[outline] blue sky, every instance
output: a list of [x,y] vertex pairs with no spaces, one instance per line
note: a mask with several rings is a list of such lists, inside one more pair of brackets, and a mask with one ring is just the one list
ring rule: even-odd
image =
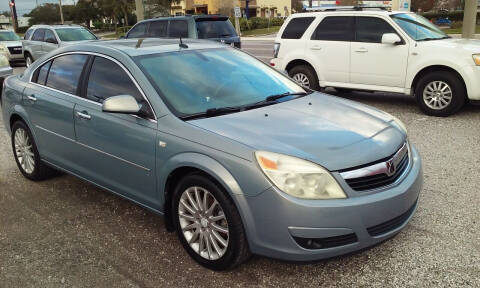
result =
[[[15,0],[17,8],[17,12],[19,16],[29,12],[36,7],[36,3],[37,1],[39,5],[45,3],[58,3],[58,0]],[[10,11],[9,2],[11,1],[7,0],[0,0],[0,11]],[[62,4],[73,4],[79,0],[62,0]]]

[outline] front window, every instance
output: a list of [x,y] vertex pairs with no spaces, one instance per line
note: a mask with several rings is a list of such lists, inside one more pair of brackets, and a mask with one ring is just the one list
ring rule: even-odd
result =
[[237,36],[236,32],[233,26],[229,20],[217,20],[213,19],[205,20],[197,20],[196,25],[197,25],[198,37],[202,39],[217,38],[230,37]]
[[391,16],[394,21],[413,39],[416,41],[423,41],[445,39],[450,37],[432,23],[422,16],[414,14],[406,13],[402,13],[400,14],[395,14]]
[[1,32],[0,35],[0,41],[16,41],[20,40],[20,37],[16,34],[13,32],[9,31],[7,32]]
[[59,28],[54,30],[56,31],[56,32],[61,41],[67,41],[65,42],[72,41],[95,40],[97,40],[96,36],[86,29],[80,28]]
[[[173,112],[182,118],[187,116],[206,112],[211,109],[219,109],[229,107],[242,107],[263,101],[269,96],[286,93],[297,94],[306,92],[292,80],[245,53],[237,50],[225,48],[198,50],[174,52],[140,56],[135,57],[137,63]],[[281,100],[288,100],[292,98],[287,96]]]

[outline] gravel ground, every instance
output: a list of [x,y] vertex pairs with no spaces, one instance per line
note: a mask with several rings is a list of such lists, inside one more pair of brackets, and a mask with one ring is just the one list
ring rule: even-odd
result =
[[393,114],[405,122],[408,128],[411,141],[417,145],[424,162],[425,182],[417,213],[405,230],[394,238],[366,251],[351,255],[310,264],[285,263],[256,256],[236,270],[221,273],[209,271],[194,263],[183,249],[175,235],[165,231],[163,219],[129,202],[71,176],[65,175],[40,183],[31,182],[22,177],[13,160],[10,141],[0,117],[0,287],[163,287],[167,286],[178,287],[241,287],[246,286],[273,287],[331,287],[335,286],[358,287],[480,287],[480,281],[480,198],[477,190],[480,185],[479,153],[480,133],[480,107],[468,106],[455,116],[445,119],[429,117],[420,113],[412,99],[402,96],[379,93],[353,93],[344,97],[372,105]]

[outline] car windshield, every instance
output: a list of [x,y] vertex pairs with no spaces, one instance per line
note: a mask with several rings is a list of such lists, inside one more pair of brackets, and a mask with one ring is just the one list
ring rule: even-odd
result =
[[202,39],[215,38],[219,38],[236,36],[236,32],[233,26],[228,19],[226,20],[212,20],[202,20],[201,21],[197,20],[196,24],[197,24],[198,37]]
[[393,14],[391,17],[410,37],[417,41],[437,40],[449,38],[450,37],[439,28],[422,16],[415,14],[407,13]]
[[[186,117],[213,109],[240,107],[263,101],[269,96],[287,93],[294,94],[307,92],[286,76],[274,70],[258,60],[241,51],[229,48],[183,51],[136,56],[135,61],[145,74],[169,107],[179,117]],[[295,98],[287,95],[283,101]]]
[[16,34],[13,32],[10,31],[6,32],[0,32],[0,41],[16,41],[20,40],[20,37]]
[[97,39],[95,35],[94,35],[89,31],[85,29],[81,28],[57,28],[59,29],[55,29],[61,41],[74,41],[91,40],[95,40]]

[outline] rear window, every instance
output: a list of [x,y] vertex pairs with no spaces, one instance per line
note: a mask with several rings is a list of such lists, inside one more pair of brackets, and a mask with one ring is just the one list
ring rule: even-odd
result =
[[197,20],[196,24],[197,26],[198,37],[201,39],[216,38],[230,37],[237,36],[235,30],[233,26],[229,20],[213,20]]
[[282,35],[282,39],[300,39],[308,28],[315,18],[313,17],[300,17],[298,18],[294,18],[289,22]]
[[325,17],[319,24],[316,30],[312,36],[312,40],[337,41],[354,41],[354,17],[342,16],[331,16],[329,17]]
[[171,22],[170,20],[169,31],[169,37],[174,38],[188,38],[188,25],[187,21],[179,20],[172,20]]

